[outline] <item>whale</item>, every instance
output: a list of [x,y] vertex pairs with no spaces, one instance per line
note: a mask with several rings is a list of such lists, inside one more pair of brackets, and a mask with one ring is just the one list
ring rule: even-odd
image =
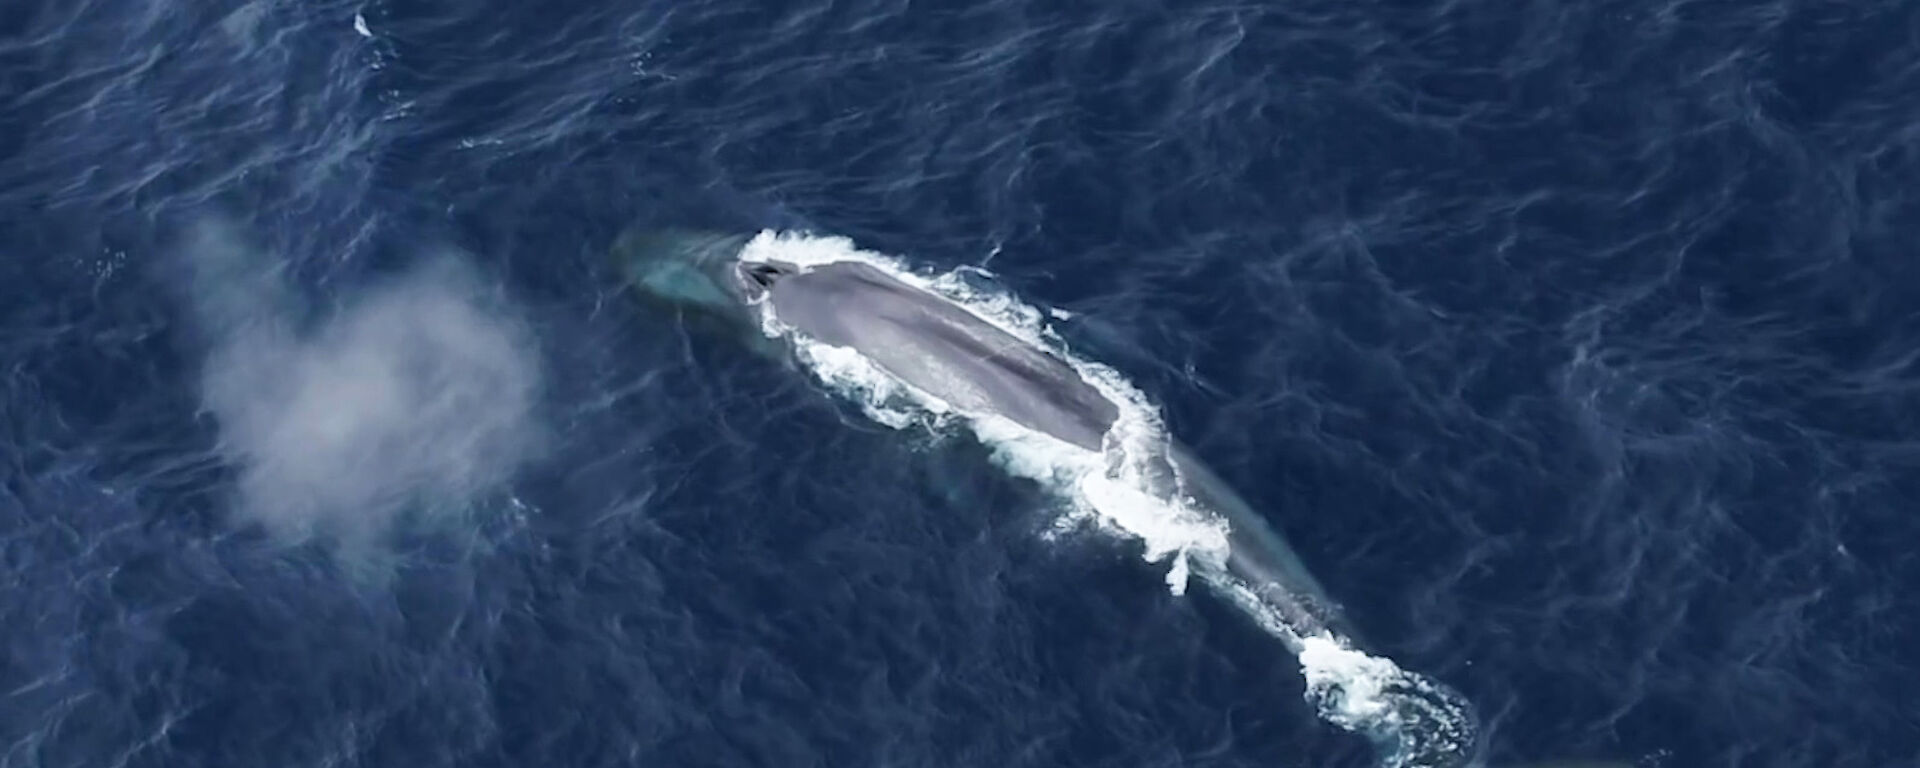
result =
[[[794,356],[795,349],[769,333],[757,308],[769,304],[781,323],[816,342],[853,350],[890,375],[964,412],[990,414],[1086,451],[1106,452],[1122,409],[1058,352],[1015,335],[957,302],[857,260],[798,263],[742,256],[755,235],[636,227],[620,235],[612,249],[615,265],[644,302],[676,314],[686,325],[732,339],[770,357]],[[1353,629],[1286,539],[1188,447],[1169,437],[1160,456],[1185,500],[1227,522],[1228,553],[1223,563],[1198,562],[1194,569],[1250,615],[1274,617],[1278,624],[1262,621],[1308,668],[1307,656],[1329,647],[1307,648],[1316,639],[1353,637]],[[1392,712],[1384,730],[1370,733],[1387,756],[1385,766],[1482,766],[1476,720],[1468,703],[1443,685],[1412,676],[1389,681],[1382,693]],[[1632,768],[1632,762],[1604,759],[1515,763],[1509,768]]]
[[[1060,355],[1010,333],[951,299],[906,283],[869,264],[854,260],[803,265],[772,260],[741,260],[740,255],[751,236],[668,230],[629,232],[613,248],[617,265],[647,302],[674,309],[690,321],[735,337],[769,355],[786,352],[758,331],[757,306],[767,302],[783,324],[817,342],[854,350],[890,375],[966,413],[991,414],[1087,451],[1102,452],[1121,410]],[[1228,549],[1223,568],[1265,610],[1273,611],[1286,626],[1328,629],[1346,634],[1349,628],[1334,600],[1280,533],[1184,444],[1167,439],[1162,458],[1187,502],[1226,521]],[[1298,638],[1284,638],[1296,653]]]

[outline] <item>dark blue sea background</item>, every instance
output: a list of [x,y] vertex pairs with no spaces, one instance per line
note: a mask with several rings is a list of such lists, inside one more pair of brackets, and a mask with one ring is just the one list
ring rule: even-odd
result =
[[628,227],[841,235],[929,272],[976,265],[1026,301],[1072,313],[1054,325],[1079,355],[1113,365],[1164,407],[1168,424],[1286,534],[1373,651],[1457,689],[1475,705],[1487,766],[1579,759],[1656,766],[1920,767],[1920,78],[1920,5],[1896,0],[1063,2],[452,0],[0,0],[0,767],[159,766],[978,766],[1373,766],[1371,745],[1316,718],[1294,657],[1229,606],[1201,591],[1174,597],[1134,543],[1092,532],[1050,536],[1060,506],[962,436],[911,435],[875,425],[793,369],[636,298],[608,251]]

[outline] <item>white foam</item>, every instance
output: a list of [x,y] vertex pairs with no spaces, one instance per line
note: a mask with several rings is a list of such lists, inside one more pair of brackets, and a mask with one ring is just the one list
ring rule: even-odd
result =
[[937,423],[943,414],[943,403],[888,375],[869,359],[852,349],[814,343],[802,343],[795,346],[796,355],[804,366],[824,380],[835,384],[838,391],[859,405],[868,416],[878,422],[896,429],[904,429],[924,420]]
[[1306,637],[1298,657],[1308,686],[1308,694],[1320,707],[1322,714],[1338,723],[1353,728],[1390,713],[1391,706],[1384,696],[1388,684],[1404,672],[1389,660],[1371,656],[1346,646],[1343,642],[1329,635]]
[[1248,585],[1227,572],[1229,522],[1212,511],[1198,508],[1182,493],[1167,457],[1170,444],[1158,408],[1113,369],[1074,356],[1045,322],[1063,313],[1040,311],[1006,293],[979,288],[956,271],[927,278],[886,255],[858,249],[848,238],[762,231],[743,248],[738,258],[747,262],[779,261],[804,266],[856,261],[878,268],[901,282],[945,298],[1004,331],[1059,356],[1119,409],[1119,418],[1105,438],[1102,452],[1088,451],[995,414],[966,412],[892,375],[855,350],[821,343],[780,322],[770,302],[757,303],[763,332],[791,343],[799,361],[828,387],[858,404],[872,419],[900,430],[919,424],[936,430],[962,424],[987,446],[1003,470],[1037,481],[1067,503],[1055,530],[1061,532],[1090,528],[1140,543],[1146,562],[1167,563],[1166,581],[1172,594],[1183,594],[1194,574],[1296,653],[1307,682],[1306,695],[1323,719],[1383,743],[1383,763],[1391,768],[1455,765],[1470,742],[1471,716],[1449,691],[1384,659],[1361,652],[1324,626],[1300,624],[1260,597],[1260,585]]
[[1404,670],[1389,659],[1367,654],[1353,647],[1348,640],[1328,633],[1305,638],[1298,656],[1307,684],[1307,698],[1315,704],[1321,718],[1352,731],[1365,734],[1387,747],[1381,761],[1386,768],[1417,768],[1464,765],[1472,759],[1475,746],[1474,719],[1470,706],[1459,694],[1421,675]]

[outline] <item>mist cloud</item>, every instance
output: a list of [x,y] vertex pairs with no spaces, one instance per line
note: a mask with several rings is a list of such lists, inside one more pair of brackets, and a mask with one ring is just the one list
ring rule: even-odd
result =
[[216,227],[207,227],[189,248],[194,267],[192,293],[199,316],[217,342],[202,375],[204,407],[219,420],[222,452],[239,467],[238,516],[293,542],[321,536],[352,542],[369,542],[390,531],[400,517],[430,521],[464,516],[474,500],[506,479],[536,451],[542,436],[534,413],[540,387],[540,360],[524,323],[461,262],[447,258],[365,290],[310,328],[298,329],[299,307],[267,257],[249,252]]

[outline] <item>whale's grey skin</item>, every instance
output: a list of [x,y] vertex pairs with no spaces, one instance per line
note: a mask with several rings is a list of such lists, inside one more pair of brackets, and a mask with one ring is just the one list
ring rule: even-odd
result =
[[865,263],[836,261],[780,278],[767,288],[763,300],[770,303],[779,321],[820,342],[856,350],[890,374],[968,413],[994,413],[1087,450],[1100,452],[1103,438],[1118,418],[1118,409],[1059,358],[988,323],[958,305],[901,282]]
[[[733,318],[748,329],[756,322],[751,305],[769,301],[779,321],[822,343],[854,349],[892,375],[967,412],[990,412],[1087,450],[1102,451],[1104,438],[1120,410],[1059,357],[1012,335],[945,298],[901,282],[867,264],[848,261],[806,267],[776,262],[742,262],[737,257],[743,238],[692,233],[658,233],[624,238],[617,254],[638,289],[655,299],[678,305],[692,304],[705,313]],[[1230,549],[1226,570],[1296,628],[1322,627],[1347,633],[1335,605],[1284,539],[1224,481],[1175,441],[1166,454],[1180,478],[1180,490],[1198,506],[1227,519]],[[712,284],[697,284],[702,275]]]

